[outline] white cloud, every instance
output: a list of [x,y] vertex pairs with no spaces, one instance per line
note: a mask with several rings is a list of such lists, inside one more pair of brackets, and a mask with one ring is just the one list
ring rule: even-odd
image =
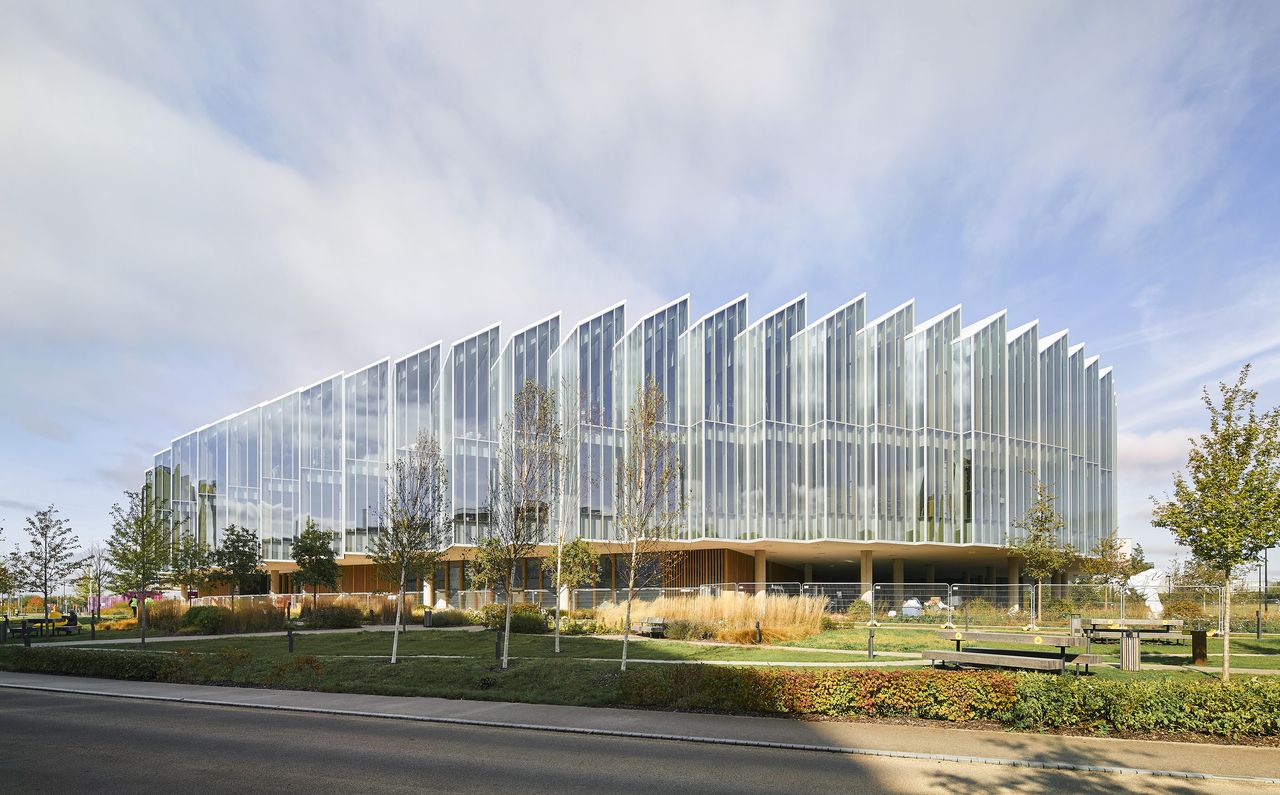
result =
[[[175,433],[313,379],[503,320],[509,329],[562,308],[566,324],[625,296],[633,313],[703,284],[723,292],[696,297],[709,304],[748,289],[830,288],[832,302],[892,279],[866,263],[922,227],[951,224],[963,246],[946,259],[972,286],[993,284],[1016,251],[1085,235],[1120,249],[1162,225],[1212,175],[1226,141],[1253,100],[1250,79],[1278,27],[1275,14],[1167,5],[1002,4],[892,7],[808,4],[529,5],[494,8],[406,5],[91,6],[44,3],[10,10],[0,31],[0,94],[14,111],[0,116],[0,365],[15,381],[0,397],[0,414],[32,429],[56,414],[87,458],[85,470],[130,472],[118,451],[158,448]],[[1206,347],[1195,358],[1209,365],[1228,353]],[[1165,320],[1143,318],[1153,335]],[[1120,378],[1122,401],[1136,392]]]

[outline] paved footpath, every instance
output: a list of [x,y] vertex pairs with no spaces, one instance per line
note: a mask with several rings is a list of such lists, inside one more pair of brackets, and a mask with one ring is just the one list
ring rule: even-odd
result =
[[287,712],[372,717],[436,723],[691,742],[695,743],[836,752],[858,756],[949,761],[1097,772],[1161,774],[1196,778],[1251,779],[1260,784],[1280,785],[1280,748],[1272,748],[1078,737],[895,724],[822,721],[479,701],[167,684],[0,672],[0,690],[39,690],[143,700],[251,708]]

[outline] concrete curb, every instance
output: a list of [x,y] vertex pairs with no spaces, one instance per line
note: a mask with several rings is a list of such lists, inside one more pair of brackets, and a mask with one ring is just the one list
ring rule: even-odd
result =
[[550,732],[579,735],[595,735],[638,739],[819,752],[861,756],[952,762],[1075,772],[1087,772],[1150,776],[1194,780],[1221,780],[1280,785],[1280,778],[1241,776],[1136,768],[994,758],[768,741],[548,725],[340,709],[257,703],[247,703],[209,699],[123,693],[0,682],[2,688],[149,701],[341,716],[411,721],[429,723]]

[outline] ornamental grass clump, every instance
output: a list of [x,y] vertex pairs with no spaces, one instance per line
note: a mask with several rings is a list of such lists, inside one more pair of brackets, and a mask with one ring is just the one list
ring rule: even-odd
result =
[[[743,642],[754,642],[757,621],[765,639],[770,641],[802,638],[820,632],[827,602],[826,597],[749,594],[738,592],[723,592],[715,595],[663,596],[651,601],[636,601],[631,608],[632,622],[648,618],[663,618],[670,629],[675,624],[678,633],[687,632],[687,637]],[[622,602],[602,604],[595,609],[597,625],[606,630],[621,631],[628,607]]]

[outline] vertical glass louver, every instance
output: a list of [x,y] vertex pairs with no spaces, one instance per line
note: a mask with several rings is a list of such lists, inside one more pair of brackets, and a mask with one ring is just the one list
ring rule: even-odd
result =
[[1067,522],[1062,539],[1084,552],[1117,526],[1115,374],[1062,332],[1042,337],[1036,322],[1008,331],[1004,312],[964,328],[958,306],[917,325],[911,301],[868,323],[863,295],[808,324],[808,297],[801,297],[749,323],[746,295],[690,323],[690,299],[686,295],[626,326],[623,302],[579,322],[562,340],[559,314],[537,322],[504,341],[497,324],[445,347],[437,343],[408,356],[328,378],[186,434],[155,455],[145,477],[177,527],[215,546],[229,523],[257,529],[268,561],[289,560],[294,540],[309,518],[335,534],[342,554],[367,554],[369,540],[380,528],[387,466],[424,432],[437,435],[449,469],[456,544],[474,544],[489,525],[489,491],[499,424],[526,379],[557,389],[563,423],[577,443],[571,454],[577,484],[560,508],[569,538],[612,539],[614,472],[623,447],[626,412],[637,388],[651,377],[667,396],[670,428],[682,437],[688,517],[681,534],[689,540],[845,540],[870,542],[1003,545],[1019,537],[1012,525],[1030,507],[1036,479],[1046,482]]

